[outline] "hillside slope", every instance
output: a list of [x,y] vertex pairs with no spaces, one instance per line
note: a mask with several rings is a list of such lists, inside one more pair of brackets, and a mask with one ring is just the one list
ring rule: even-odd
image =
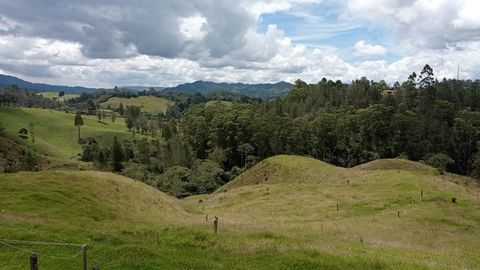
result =
[[50,171],[34,173],[0,174],[0,269],[11,270],[29,269],[28,258],[33,251],[39,254],[40,268],[50,270],[81,269],[82,261],[78,246],[55,245],[51,243],[88,244],[89,269],[96,265],[103,269],[147,270],[162,269],[357,269],[390,269],[381,263],[367,258],[343,257],[318,251],[308,246],[300,245],[297,241],[237,226],[221,216],[219,234],[212,233],[211,220],[205,223],[205,216],[186,203],[170,197],[142,183],[115,174],[89,171]]
[[118,108],[121,102],[125,106],[140,106],[142,109],[142,111],[150,112],[154,113],[161,112],[165,113],[169,106],[173,106],[173,102],[164,98],[161,98],[153,96],[140,96],[133,98],[125,98],[113,97],[105,102],[101,103],[102,106],[105,107],[109,106],[113,108]]
[[42,92],[49,91],[56,92],[63,91],[67,93],[73,93],[92,92],[100,89],[82,87],[80,86],[70,86],[54,85],[39,83],[34,83],[23,80],[13,76],[6,75],[0,74],[0,85],[10,86],[12,85],[16,85],[21,88],[37,92]]
[[480,236],[480,189],[473,179],[452,174],[440,175],[436,170],[418,163],[401,160],[380,160],[351,169],[339,168],[314,159],[295,156],[276,156],[265,160],[242,174],[212,195],[194,197],[187,200],[194,208],[202,207],[203,212],[218,215],[230,226],[248,231],[269,232],[274,237],[298,241],[317,250],[347,257],[361,257],[383,262],[394,269],[480,269],[480,251],[477,247]]
[[[82,149],[81,145],[77,141],[78,136],[77,129],[74,125],[74,114],[51,110],[32,108],[22,108],[0,107],[0,120],[5,128],[8,136],[17,142],[24,145],[29,145],[36,149],[40,154],[45,154],[51,157],[68,160],[76,160]],[[114,124],[111,121],[99,122],[95,116],[82,116],[85,125],[81,127],[81,138],[92,137],[109,144],[115,135],[121,139],[131,136],[126,129],[123,119],[118,119]],[[20,128],[24,128],[28,129],[29,123],[33,123],[35,141],[32,145],[30,138],[23,139],[18,136],[18,132]]]
[[252,168],[246,171],[220,189],[220,191],[247,185],[257,185],[263,183],[269,184],[280,183],[319,183],[323,181],[334,182],[343,181],[349,173],[346,169],[334,166],[329,164],[312,158],[296,156],[279,155],[263,160]]
[[[164,194],[142,183],[110,173],[87,171],[51,171],[47,172],[7,174],[0,174],[0,269],[28,269],[28,254],[4,244],[9,239],[50,242],[85,243],[91,247],[89,251],[92,262],[103,266],[107,269],[115,269],[119,262],[136,269],[134,264],[142,264],[141,259],[145,255],[140,245],[153,245],[147,237],[153,234],[154,229],[164,228],[168,221],[174,218],[185,216],[179,201]],[[40,254],[40,264],[43,269],[68,269],[81,268],[81,257],[71,257],[78,252],[78,247],[13,243],[18,248],[34,251]],[[121,255],[138,256],[138,260],[127,265],[128,257],[122,260]],[[113,262],[108,258],[116,258]]]

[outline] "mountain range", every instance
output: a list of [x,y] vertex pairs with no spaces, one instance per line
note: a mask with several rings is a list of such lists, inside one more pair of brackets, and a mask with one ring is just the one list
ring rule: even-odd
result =
[[[292,88],[292,84],[285,82],[257,84],[231,83],[220,83],[201,81],[195,81],[197,82],[181,84],[175,87],[170,87],[166,88],[160,87],[153,87],[157,90],[170,93],[182,93],[189,94],[198,93],[205,94],[222,91],[239,94],[265,99],[271,99],[282,95],[286,93]],[[66,93],[77,93],[98,91],[98,88],[90,88],[79,86],[70,86],[54,85],[39,83],[34,83],[23,80],[13,76],[5,75],[0,74],[0,85],[16,85],[21,88],[37,92],[53,91],[51,92],[63,91]],[[134,92],[141,91],[150,87],[130,86],[126,87],[122,87]]]
[[75,93],[90,92],[100,90],[95,88],[90,88],[78,86],[70,86],[54,85],[39,83],[34,83],[23,80],[13,76],[6,75],[0,74],[0,85],[17,85],[18,87],[36,92],[45,92],[50,91],[52,92],[63,91],[66,93]]
[[163,89],[164,92],[194,93],[199,93],[206,94],[214,92],[222,91],[245,95],[265,99],[269,99],[277,97],[282,95],[286,93],[291,89],[293,85],[289,83],[285,82],[280,82],[273,84],[255,84],[233,83],[218,83],[201,81],[197,81],[192,83],[181,84],[175,87],[167,88]]

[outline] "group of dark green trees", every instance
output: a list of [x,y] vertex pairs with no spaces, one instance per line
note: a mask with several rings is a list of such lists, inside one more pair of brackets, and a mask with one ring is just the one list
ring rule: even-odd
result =
[[217,107],[197,106],[190,109],[180,123],[180,130],[190,144],[197,158],[204,159],[215,153],[222,152],[223,168],[229,169],[235,166],[244,166],[247,160],[257,160],[279,154],[291,154],[311,156],[339,166],[350,167],[376,159],[401,157],[416,161],[424,161],[442,169],[466,175],[478,175],[480,139],[480,81],[440,80],[435,80],[432,68],[427,64],[418,77],[414,72],[407,82],[390,87],[384,82],[375,82],[362,78],[349,84],[322,79],[318,84],[307,84],[299,80],[288,95],[271,101],[254,104]]

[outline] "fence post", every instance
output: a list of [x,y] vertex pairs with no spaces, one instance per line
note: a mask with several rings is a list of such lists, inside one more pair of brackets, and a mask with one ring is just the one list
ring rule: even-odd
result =
[[30,256],[30,264],[31,270],[38,270],[38,260],[37,255],[38,254],[34,253]]
[[85,243],[82,247],[83,259],[83,270],[87,270],[88,269],[87,262],[87,246]]
[[218,226],[218,218],[219,217],[215,216],[214,225],[214,230],[215,234],[217,234]]

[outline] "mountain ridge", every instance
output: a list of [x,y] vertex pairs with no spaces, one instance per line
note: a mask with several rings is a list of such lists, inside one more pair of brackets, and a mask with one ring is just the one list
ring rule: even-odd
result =
[[0,74],[0,86],[9,86],[16,85],[21,88],[29,90],[36,92],[59,91],[63,91],[66,93],[75,93],[90,92],[99,90],[99,88],[91,88],[79,86],[74,86],[54,85],[42,83],[34,83],[21,79],[17,77],[3,74]]
[[[192,94],[196,93],[207,94],[222,91],[231,93],[247,95],[247,96],[265,99],[271,99],[286,94],[294,86],[287,82],[283,81],[276,83],[261,83],[257,84],[235,83],[228,83],[224,82],[220,83],[199,80],[191,83],[186,83],[171,87],[151,86],[155,89],[161,92],[168,93],[177,93]],[[0,86],[9,86],[16,85],[21,88],[37,92],[56,92],[63,91],[66,93],[73,93],[92,92],[106,89],[104,88],[92,88],[80,86],[76,86],[54,85],[42,83],[35,83],[27,81],[11,75],[0,74]],[[151,88],[150,86],[124,86],[123,88],[127,89],[133,92],[137,92]]]
[[243,83],[219,83],[208,81],[200,81],[202,80],[189,83],[181,84],[175,87],[164,88],[162,92],[191,93],[197,93],[206,94],[221,91],[240,94],[244,94],[253,97],[268,99],[274,98],[282,95],[288,92],[293,86],[292,84],[283,81],[276,83],[247,84]]

